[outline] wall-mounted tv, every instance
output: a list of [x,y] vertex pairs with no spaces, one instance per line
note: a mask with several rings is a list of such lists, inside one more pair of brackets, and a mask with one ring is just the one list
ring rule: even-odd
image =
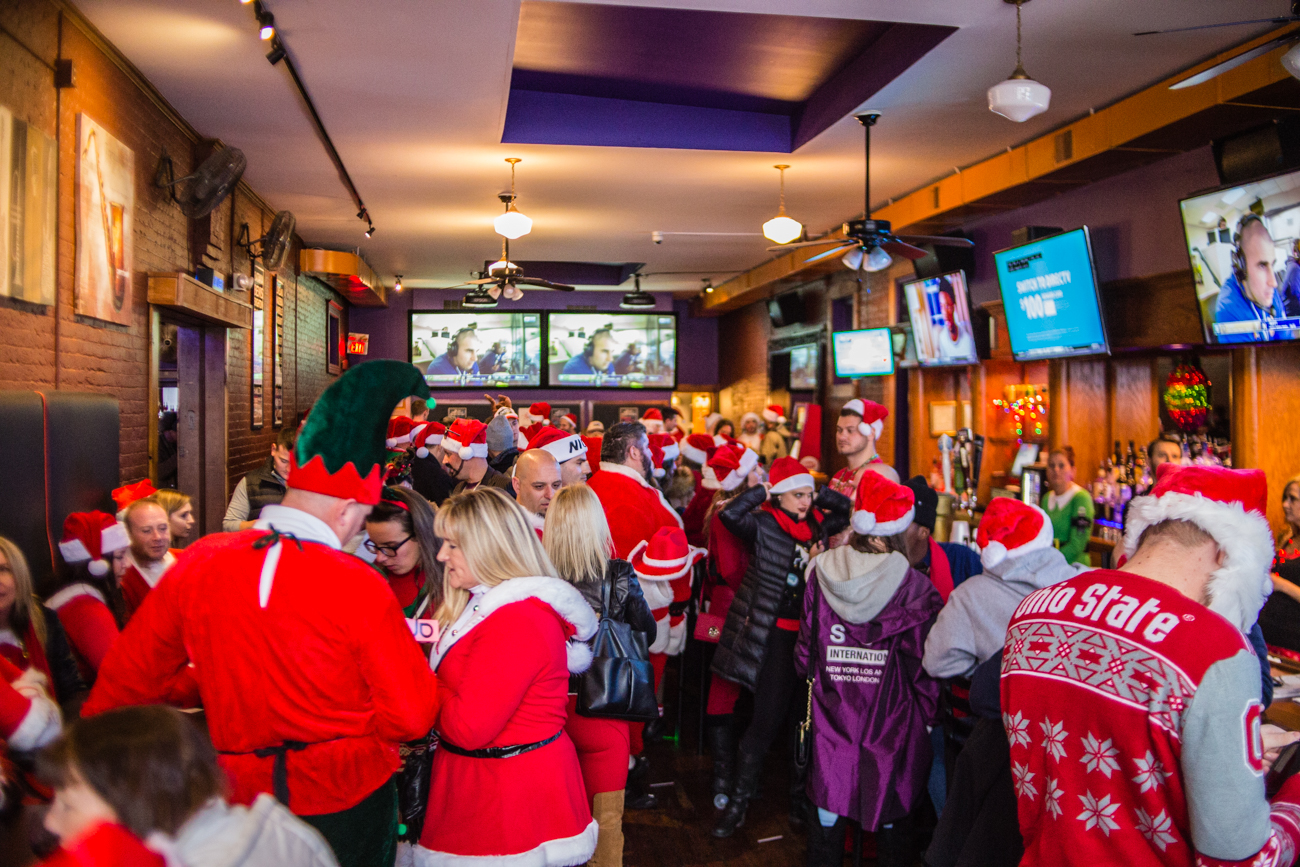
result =
[[1263,343],[1300,339],[1300,172],[1292,172],[1185,198],[1179,204],[1207,343]]
[[790,348],[790,390],[812,390],[816,388],[818,379],[819,355],[819,348],[817,344],[805,344]]
[[411,362],[424,373],[428,386],[435,388],[535,387],[541,385],[541,314],[536,312],[436,311],[414,311],[410,314]]
[[962,271],[954,271],[934,277],[904,283],[903,288],[911,323],[917,359],[921,366],[964,365],[977,363],[979,359],[975,345],[965,276]]
[[676,387],[676,316],[671,313],[589,313],[553,312],[548,314],[548,381],[551,386],[670,389]]
[[894,374],[894,356],[891,330],[887,327],[838,332],[832,335],[833,356],[836,376],[848,378]]
[[1006,316],[1013,357],[1018,361],[1106,354],[1108,349],[1087,226],[994,253],[995,265]]

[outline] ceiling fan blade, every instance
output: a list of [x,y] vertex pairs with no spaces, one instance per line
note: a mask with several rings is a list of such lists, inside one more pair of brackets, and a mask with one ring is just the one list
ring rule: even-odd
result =
[[791,249],[830,244],[843,244],[848,239],[842,238],[828,238],[820,240],[797,242],[773,246],[766,248],[767,252],[778,252]]
[[927,251],[895,238],[884,240],[879,244],[884,250],[892,255],[899,255],[912,260],[920,259],[928,255]]
[[1227,22],[1170,29],[1135,32],[1133,36],[1158,35],[1202,30],[1233,26],[1237,26],[1268,23],[1279,24],[1284,24],[1299,20],[1293,16],[1282,16],[1271,18]]
[[805,260],[803,264],[811,264],[829,258],[841,255],[860,245],[856,241],[845,245],[841,246],[818,254]]
[[521,285],[526,285],[555,290],[564,291],[575,291],[575,287],[571,285],[556,283],[538,278],[530,278],[520,277],[512,281],[516,284]]
[[470,281],[459,285],[484,285],[498,283],[500,278],[492,277],[490,278],[483,278]]
[[1228,71],[1267,53],[1282,45],[1296,40],[1296,36],[1292,34],[1272,40],[1260,46],[1233,57],[1195,75],[1171,85],[1169,90],[1177,90],[1195,86],[1209,81]]
[[914,235],[908,234],[895,236],[900,240],[906,243],[917,245],[930,244],[937,246],[944,246],[969,248],[975,246],[971,240],[963,238],[944,236]]

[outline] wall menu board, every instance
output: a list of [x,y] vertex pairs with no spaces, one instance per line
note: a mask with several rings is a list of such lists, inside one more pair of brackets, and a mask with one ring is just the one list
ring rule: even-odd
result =
[[890,375],[894,373],[894,357],[891,330],[887,327],[838,332],[832,334],[832,343],[836,376],[847,378]]
[[994,253],[995,265],[1004,306],[1013,356],[1018,361],[1109,353],[1098,295],[1090,241],[1087,226]]

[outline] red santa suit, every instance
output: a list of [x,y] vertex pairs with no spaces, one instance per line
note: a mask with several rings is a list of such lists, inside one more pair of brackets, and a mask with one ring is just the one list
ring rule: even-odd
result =
[[[519,577],[491,587],[476,586],[461,618],[444,632],[430,659],[438,674],[440,708],[436,725],[441,741],[433,760],[426,824],[413,858],[417,867],[461,867],[468,864],[543,867],[584,864],[594,852],[598,826],[592,817],[574,745],[565,731],[569,674],[589,667],[592,653],[583,641],[595,635],[596,616],[584,598],[568,583],[549,577]],[[530,747],[504,758],[480,752]]]
[[61,589],[48,598],[46,605],[57,613],[66,633],[83,677],[88,683],[93,682],[104,659],[119,635],[117,623],[101,591],[87,583],[76,583]]
[[62,845],[47,859],[40,863],[40,867],[167,867],[169,862],[164,856],[149,848],[122,825],[114,823],[103,823],[75,840]]
[[141,565],[129,548],[127,555],[128,566],[120,582],[128,620],[134,615],[152,589],[156,587],[165,573],[176,563],[176,551],[168,550],[162,560],[149,564]]
[[[90,715],[118,707],[164,701],[173,678],[191,662],[219,761],[231,781],[230,800],[247,805],[262,792],[276,793],[298,815],[328,814],[350,809],[385,784],[399,767],[398,744],[427,734],[437,709],[436,681],[409,631],[398,602],[382,577],[360,560],[342,552],[333,531],[319,518],[282,505],[266,506],[253,529],[201,538],[145,601],[105,660],[83,713]],[[284,775],[279,786],[273,776],[277,766]]]
[[62,722],[60,709],[48,693],[48,682],[40,672],[33,668],[22,670],[0,656],[0,738],[7,742],[9,749],[20,752],[28,752],[41,748],[54,741],[61,734]]

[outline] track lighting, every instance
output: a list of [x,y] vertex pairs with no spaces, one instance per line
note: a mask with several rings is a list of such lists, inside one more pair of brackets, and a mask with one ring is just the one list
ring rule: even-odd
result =
[[505,158],[511,166],[511,186],[509,194],[503,193],[498,196],[505,206],[505,212],[494,219],[494,228],[497,233],[510,240],[514,240],[530,233],[533,221],[518,210],[515,203],[517,199],[515,188],[515,167],[522,160],[519,158]]
[[273,65],[278,64],[285,56],[285,47],[277,35],[271,40],[272,48],[266,55],[267,60]]
[[259,33],[261,40],[271,40],[275,35],[274,15],[268,11],[265,11],[258,16],[259,27],[260,25]]
[[703,291],[706,294],[712,294],[715,288],[712,282],[711,278],[705,278],[703,281],[704,284]]
[[397,293],[403,292],[402,275],[398,274],[395,278],[394,291]]
[[1009,79],[991,87],[987,93],[990,111],[1016,122],[1023,122],[1047,110],[1050,103],[1051,92],[1048,87],[1030,78],[1023,68],[1021,46],[1021,6],[1030,0],[1003,0],[1016,6],[1017,26],[1017,65]]
[[780,164],[774,166],[780,173],[780,203],[778,215],[763,224],[763,235],[776,244],[784,244],[797,240],[803,233],[803,225],[786,215],[784,204],[784,171],[790,165]]

